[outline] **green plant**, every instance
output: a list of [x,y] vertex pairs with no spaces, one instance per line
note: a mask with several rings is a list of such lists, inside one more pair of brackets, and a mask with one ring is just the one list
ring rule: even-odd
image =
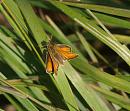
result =
[[[130,17],[130,11],[126,9],[122,8],[118,8],[101,5],[96,5],[93,3],[90,4],[82,0],[83,3],[75,2],[65,2],[57,0],[43,1],[45,0],[3,0],[0,5],[0,9],[1,13],[7,20],[10,25],[9,27],[2,25],[0,27],[0,67],[2,67],[0,71],[0,94],[4,96],[18,111],[38,111],[48,110],[49,111],[61,110],[80,111],[88,111],[92,110],[97,111],[114,111],[126,109],[126,110],[130,110],[130,101],[129,97],[130,89],[130,81],[125,78],[129,78],[129,74],[124,71],[123,69],[118,71],[114,65],[110,62],[112,56],[107,56],[110,58],[108,61],[91,43],[99,40],[104,45],[108,47],[113,50],[112,55],[115,51],[117,57],[119,57],[126,62],[127,65],[130,66],[130,52],[126,45],[130,43],[129,36],[118,34],[114,34],[109,31],[105,26],[114,27],[119,27],[123,29],[129,29],[130,24],[128,20]],[[43,60],[46,54],[44,49],[42,45],[43,42],[48,42],[49,38],[52,34],[54,42],[59,43],[66,44],[72,47],[72,50],[79,55],[77,58],[68,62],[65,62],[64,66],[60,66],[58,70],[58,75],[52,74],[47,74],[45,71],[45,61]],[[43,10],[47,10],[57,15],[57,18],[60,19],[59,13],[64,19],[57,23],[49,16],[49,13],[46,14],[42,12],[41,7]],[[101,71],[100,62],[107,66],[111,67],[114,71],[115,75]],[[89,63],[90,61],[95,64],[98,66],[96,67]],[[127,7],[123,1],[121,7]],[[114,0],[111,0],[110,4],[114,4]],[[75,47],[78,43],[79,47]],[[71,32],[67,31],[71,29]],[[70,34],[64,34],[66,33],[72,33]],[[62,22],[65,21],[66,23]]]

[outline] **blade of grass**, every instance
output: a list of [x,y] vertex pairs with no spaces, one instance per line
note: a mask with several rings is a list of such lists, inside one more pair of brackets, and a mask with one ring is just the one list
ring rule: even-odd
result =
[[[5,84],[9,86],[20,93],[21,93],[21,95],[25,96],[25,98],[28,98],[27,94],[23,93],[22,91],[11,85],[2,78],[4,77],[5,79],[5,77],[1,72],[0,74],[1,78],[0,76],[0,82],[1,80],[2,84]],[[24,100],[24,103],[25,101],[28,107],[27,109],[32,109],[30,110],[38,111],[38,109],[33,105],[32,104],[29,100],[27,101],[26,102],[27,99],[26,100],[21,98],[20,100]],[[9,92],[10,92],[10,91],[9,90]],[[15,96],[16,96],[16,95],[15,94]]]
[[[129,21],[125,20],[120,18],[114,17],[113,16],[102,13],[96,12],[94,11],[93,13],[104,23],[106,24],[104,25],[108,25],[116,27],[127,28],[129,29],[130,28],[130,24]],[[33,6],[34,4],[34,6],[48,10],[48,9],[52,11],[55,11],[53,10],[57,11],[58,10],[53,7],[52,9],[52,6],[47,4],[47,6],[46,4],[45,6],[46,2],[39,2],[41,3],[30,1]],[[89,8],[85,8],[87,9],[94,10],[90,8]],[[90,5],[95,5],[93,4],[87,4]],[[72,3],[71,1],[70,3]],[[120,24],[121,23],[123,24]]]
[[[22,60],[20,58],[15,55],[17,54],[12,53],[13,52],[9,49],[10,48],[6,46],[9,46],[5,44],[4,41],[6,41],[6,36],[1,33],[0,34],[1,38],[0,39],[0,47],[1,47],[9,53],[10,53],[11,56],[16,58],[15,59],[16,62],[17,60],[17,63],[15,62],[15,66],[16,65],[20,64],[19,65],[20,70],[27,73],[31,73],[31,72],[28,68],[24,63],[20,62]],[[20,69],[20,67],[21,67],[21,68]]]
[[59,74],[54,76],[57,83],[64,98],[65,102],[67,105],[70,111],[79,111],[79,108],[78,107],[75,99],[71,89],[67,79],[61,67],[59,67],[58,73]]
[[[17,72],[18,76],[22,78],[27,78],[25,79],[29,78],[22,72],[23,68],[19,65],[19,60],[18,62],[16,58],[19,58],[11,52],[10,52],[9,48],[8,50],[6,46],[2,47],[6,49],[4,50],[1,49],[0,51],[1,53],[0,54],[2,54],[4,59],[15,72]],[[47,103],[51,103],[50,102],[47,97],[46,99],[46,97],[47,96],[43,95],[42,91],[35,87],[33,87],[31,86],[30,88],[32,91],[36,96],[39,100],[46,101]],[[23,72],[28,73],[26,71]],[[30,80],[27,81],[32,82]]]
[[[115,17],[112,16],[99,13],[93,12],[105,25],[117,27],[130,29],[128,28],[130,28],[130,24],[129,21]],[[123,24],[120,24],[121,23]]]
[[23,95],[12,88],[5,86],[1,86],[0,84],[0,91],[14,95],[14,96],[18,96],[18,97],[26,99],[25,98],[27,97]]
[[26,109],[29,111],[31,110],[32,111],[40,111],[27,99],[23,99],[16,97],[15,97],[24,107]]
[[[31,48],[34,50],[38,58],[39,58],[40,61],[40,60],[43,66],[45,66],[44,62],[43,61],[36,49],[32,43],[28,35],[27,35],[27,32],[25,31],[25,29],[23,29],[24,28],[24,25],[23,24],[22,25],[20,21],[18,16],[16,16],[16,14],[13,12],[13,9],[12,10],[10,8],[12,8],[12,7],[8,7],[8,2],[10,2],[11,1],[5,0],[3,3],[3,4],[7,11],[8,10],[9,13],[9,12],[12,18],[14,19],[15,22],[16,22],[16,24],[14,22],[11,26],[13,26],[14,28],[18,30],[16,32],[18,31],[18,32],[20,32],[20,36],[25,43],[30,48],[31,45]],[[6,16],[8,19],[12,23],[11,18],[9,18],[9,15],[7,13]],[[6,13],[5,10],[2,10],[4,14]],[[16,27],[14,27],[15,25]],[[16,25],[17,24],[17,26]],[[7,2],[7,3],[6,2]],[[11,11],[12,11],[12,12]],[[5,13],[4,13],[5,12]],[[40,48],[41,48],[41,47]]]
[[75,61],[71,62],[74,66],[75,64],[75,67],[79,69],[79,70],[85,74],[86,74],[96,80],[104,83],[115,88],[122,90],[126,92],[130,93],[130,88],[129,86],[130,82],[128,82],[123,79],[121,79],[117,77],[111,75],[107,73],[103,72],[89,64],[83,61],[81,62],[82,61],[78,59]]
[[99,92],[105,96],[105,98],[106,98],[110,101],[121,106],[122,107],[126,108],[126,109],[130,110],[130,100],[129,99],[124,97],[120,95],[107,90],[102,89],[96,86],[90,84],[91,87],[95,90]]
[[[97,56],[103,61],[107,64],[109,64],[109,62],[98,52],[99,51],[95,49],[91,44],[87,42],[92,51],[94,52],[96,56]],[[77,37],[75,34],[70,35],[68,36],[69,40],[74,42],[78,42],[78,38]],[[85,37],[87,38],[85,39],[89,41],[90,40],[91,42],[91,38],[89,39],[88,37],[90,36]],[[88,33],[86,34],[87,35],[88,35]],[[83,34],[84,34],[84,33],[83,32]]]
[[130,44],[130,36],[117,34],[114,34],[115,37],[121,42],[126,44]]
[[93,90],[86,84],[85,84],[79,75],[67,61],[63,67],[63,69],[66,75],[72,83],[74,86],[82,96],[92,109],[96,111],[110,111],[109,109],[99,96],[93,91],[95,90]]
[[42,27],[41,26],[41,25],[38,20],[38,19],[33,10],[31,6],[28,2],[27,0],[20,0],[22,1],[16,0],[18,5],[22,12],[22,13],[24,16],[26,20],[26,21],[28,24],[34,36],[34,37],[37,42],[37,44],[41,47],[39,48],[43,47],[41,45],[43,44],[40,44],[44,41],[48,41],[48,38],[47,38],[45,33]]
[[17,100],[15,100],[9,95],[5,93],[4,94],[4,95],[9,101],[16,109],[16,110],[21,111],[23,111],[23,109],[20,104],[15,101]]
[[[22,87],[20,87],[18,88],[12,85],[8,82],[3,79],[3,75],[4,76],[1,72],[0,75],[1,76],[0,79],[1,82],[7,85],[20,93],[24,95],[22,96],[24,96],[28,99],[23,99],[16,96],[15,96],[21,103],[22,104],[29,110],[30,108],[35,111],[38,111],[38,109],[33,105],[31,101],[35,102],[36,103],[42,107],[49,110],[54,110],[54,108],[53,107],[46,104],[44,104],[31,96],[27,93],[23,91],[28,90],[26,88]],[[24,104],[29,104],[27,106]]]
[[[0,10],[6,18],[10,24],[14,29],[17,35],[19,35],[23,41],[25,41],[26,46],[27,45],[30,50],[31,48],[25,38],[17,25],[13,19],[9,16],[7,12],[3,7],[3,5],[2,7],[3,3],[2,3],[2,6],[1,4],[0,6]],[[7,7],[6,8],[9,10]]]
[[81,33],[77,32],[76,33],[78,36],[85,49],[88,53],[90,57],[93,62],[94,63],[98,63],[98,61],[96,57],[90,47],[88,43],[85,39]]
[[108,63],[107,59],[104,58],[96,49],[89,44],[94,53],[102,60],[107,64],[109,64],[109,61]]
[[16,35],[4,26],[0,26],[0,30],[2,34],[3,33],[7,36],[9,36],[13,38],[14,39],[19,39],[15,37],[17,36]]
[[95,20],[102,28],[103,30],[104,28],[104,30],[113,40],[117,41],[117,40],[111,33],[102,23],[89,9],[86,9],[86,10]]
[[[93,32],[93,30],[89,29],[94,33],[95,33],[95,36],[101,37],[100,41],[102,39],[103,42],[110,47],[112,48],[110,49],[112,49],[121,57],[122,57],[123,60],[129,65],[130,65],[130,60],[129,62],[130,58],[129,60],[130,56],[130,53],[128,52],[130,52],[128,48],[124,45],[122,45],[118,42],[111,39],[112,38],[108,38],[106,39],[102,38],[102,35],[96,34],[97,33]],[[86,25],[85,25],[77,19],[74,19],[87,30],[90,28],[86,27]]]
[[106,6],[101,5],[89,4],[82,4],[78,3],[66,2],[61,2],[63,3],[67,5],[68,5],[81,8],[88,9],[96,11],[105,13],[119,16],[124,17],[126,17],[130,18],[130,10],[118,8]]

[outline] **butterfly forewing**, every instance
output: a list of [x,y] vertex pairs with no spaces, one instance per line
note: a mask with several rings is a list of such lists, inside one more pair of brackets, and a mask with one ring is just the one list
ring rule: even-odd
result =
[[61,54],[63,58],[67,60],[76,58],[78,55],[74,53],[70,52],[63,52],[59,53]]
[[56,44],[57,49],[58,51],[71,52],[71,47],[68,46],[63,44]]
[[48,50],[48,51],[50,54],[51,58],[54,58],[58,63],[63,64],[63,62],[64,62],[62,57],[58,51],[57,50],[57,46],[55,45],[51,45]]
[[68,47],[70,46],[60,44],[56,44],[57,48],[56,47],[57,50],[64,60],[67,60],[75,58],[79,55],[76,54],[71,52],[71,47]]

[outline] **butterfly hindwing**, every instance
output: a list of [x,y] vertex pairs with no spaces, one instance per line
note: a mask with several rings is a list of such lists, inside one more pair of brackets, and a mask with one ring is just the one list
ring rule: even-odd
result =
[[53,63],[49,53],[48,52],[46,59],[47,57],[46,68],[46,72],[49,73],[53,72]]
[[56,74],[58,70],[59,65],[57,61],[52,57],[51,57],[49,53],[47,56],[46,70],[47,73],[50,73],[54,72]]
[[57,61],[54,59],[52,59],[53,63],[53,71],[56,75],[58,70],[59,65],[58,61]]

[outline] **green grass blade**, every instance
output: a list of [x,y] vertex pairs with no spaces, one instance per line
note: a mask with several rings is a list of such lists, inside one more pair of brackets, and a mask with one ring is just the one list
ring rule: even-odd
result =
[[15,101],[17,100],[15,100],[9,95],[5,93],[4,95],[10,102],[18,111],[23,111],[23,109],[20,104]]
[[[119,18],[108,15],[103,14],[95,12],[92,12],[106,25],[116,27],[125,28],[129,29],[130,27],[130,22],[126,20]],[[123,24],[120,24],[121,23]]]
[[129,86],[130,82],[126,81],[123,79],[121,79],[117,77],[111,75],[107,73],[103,72],[89,64],[85,62],[77,59],[76,61],[71,62],[74,66],[75,64],[75,67],[79,69],[79,70],[85,74],[86,74],[96,80],[104,83],[115,88],[122,90],[126,92],[130,93],[130,88]]
[[22,12],[22,13],[24,16],[26,20],[26,21],[28,24],[34,36],[35,40],[36,40],[38,45],[41,47],[42,47],[41,44],[43,41],[47,41],[48,39],[46,36],[45,32],[44,31],[41,26],[41,25],[38,20],[38,18],[35,14],[31,6],[28,2],[27,0],[20,0],[22,1],[17,0],[18,5]]
[[118,105],[127,109],[130,110],[130,99],[124,97],[120,95],[107,90],[105,90],[93,85],[92,86],[90,85],[93,89],[94,87],[94,89],[102,94],[104,94],[102,95],[110,101],[116,104],[118,104]]
[[28,111],[32,110],[30,111],[40,111],[27,99],[23,99],[16,97],[16,98]]
[[82,96],[92,109],[96,111],[105,111],[103,110],[108,111],[110,111],[108,107],[107,108],[106,104],[104,104],[101,98],[88,86],[86,85],[88,84],[85,84],[79,75],[73,68],[70,64],[66,62],[64,66],[63,67],[64,71],[66,75],[67,76],[74,86]]
[[67,79],[61,67],[60,67],[58,71],[58,75],[55,75],[55,79],[59,87],[65,101],[65,102],[67,105],[70,111],[79,111],[79,108],[78,107],[75,99],[71,89]]
[[[10,8],[6,5],[6,2],[10,2],[10,1],[5,1],[5,3],[3,2],[2,5],[0,5],[0,9],[3,14],[6,18],[10,24],[13,27],[17,35],[19,35],[23,41],[25,41],[25,44],[28,46],[29,49],[31,49],[31,47],[30,47],[23,34],[23,33],[25,34],[25,32],[21,31],[21,29],[17,21],[16,21],[16,16],[14,16],[15,14],[13,14],[13,12],[11,12],[12,11],[10,8],[13,7],[13,3],[12,6]],[[7,3],[7,4],[10,4],[10,3]],[[11,14],[8,14],[8,12]],[[3,7],[5,7],[3,8]],[[8,10],[6,11],[6,10]],[[7,11],[9,11],[7,12]],[[15,7],[15,6],[14,6]]]
[[94,63],[98,63],[98,61],[96,57],[90,47],[88,43],[85,39],[81,33],[77,32],[77,34],[79,38],[85,49],[88,53],[90,57],[93,62]]
[[[130,24],[129,21],[116,17],[110,15],[104,14],[106,13],[102,13],[96,12],[94,11],[93,13],[106,25],[114,26],[115,27],[128,28],[129,29],[130,28]],[[52,9],[52,6],[46,5],[44,4],[47,2],[42,2],[44,3],[40,2],[40,3],[34,1],[30,1],[32,5],[33,5],[40,8],[51,10],[54,11],[52,10],[58,11],[53,7]],[[75,7],[79,8],[77,6],[78,3],[74,3],[77,5],[73,7]],[[89,7],[85,8],[88,9],[92,10],[95,8],[91,9],[93,8],[87,8]],[[71,2],[69,3],[67,3],[67,5],[72,4],[70,3],[74,4]],[[89,5],[93,5],[94,7],[94,4],[86,4]],[[101,6],[103,5],[98,5]],[[62,3],[64,3],[63,1]],[[120,17],[120,14],[119,15]],[[121,23],[123,24],[120,24]]]
[[[29,72],[27,71],[29,70],[24,70],[24,67],[22,67],[26,64],[22,64],[24,63],[19,61],[21,61],[19,57],[17,56],[12,52],[10,50],[8,47],[1,43],[0,46],[4,49],[0,49],[0,53],[3,57],[3,58],[13,70],[17,73],[20,78],[28,79],[27,75],[24,74]],[[50,103],[50,99],[49,101],[48,98],[44,95],[42,91],[36,87],[32,87],[31,85],[30,89],[32,90],[33,94],[35,94],[36,97],[40,100],[45,102]],[[30,82],[33,82],[29,80],[27,80]],[[3,36],[4,38],[4,35]]]
[[82,4],[78,3],[66,2],[61,2],[63,3],[67,5],[68,5],[81,8],[88,9],[95,11],[101,12],[105,13],[119,16],[126,17],[130,18],[130,10],[118,8],[105,6],[101,5],[89,4]]
[[[7,14],[7,13],[2,7],[2,5],[0,9],[2,10],[3,14],[7,17],[9,22],[10,22],[12,27],[14,27],[15,31],[19,34],[17,35],[20,35],[21,38],[29,48],[31,51],[33,49],[37,55],[43,66],[45,65],[42,59],[34,46],[34,43],[33,45],[27,33],[28,31],[21,22],[18,16],[16,15],[15,14],[11,6],[10,8],[8,5],[8,3],[6,3],[6,2],[10,2],[11,1],[6,1],[4,4],[3,2],[3,4],[6,9],[7,11],[8,9],[8,11],[11,16],[11,17]],[[11,19],[12,16],[13,20]],[[40,44],[39,44],[40,46],[42,45]]]

